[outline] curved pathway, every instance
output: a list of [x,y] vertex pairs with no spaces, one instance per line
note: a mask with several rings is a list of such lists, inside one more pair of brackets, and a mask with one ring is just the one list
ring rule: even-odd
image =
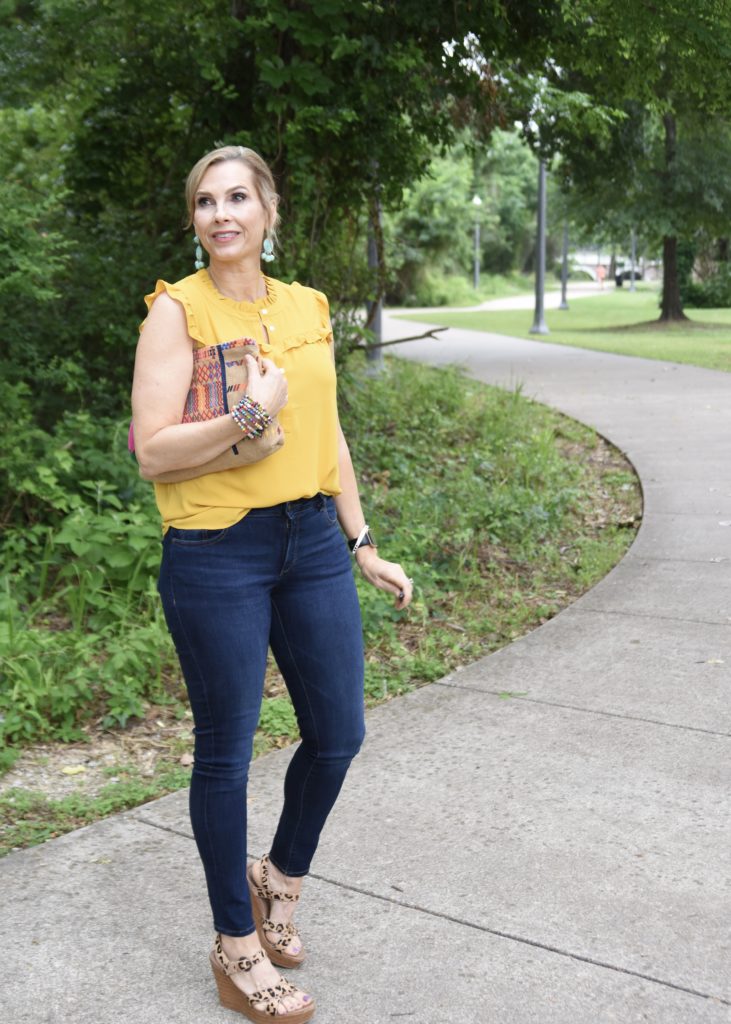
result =
[[[628,454],[641,476],[645,498],[644,522],[631,552],[599,585],[548,624],[497,653],[369,714],[369,736],[325,834],[299,915],[310,957],[296,979],[316,993],[319,1024],[631,1024],[700,1024],[731,1021],[729,782],[731,659],[731,375],[453,329],[439,340],[407,344],[398,354],[432,362],[460,361],[480,380],[515,387],[597,428]],[[0,861],[1,930],[6,934],[0,972],[6,1021],[92,1024],[225,1023],[232,1015],[217,1006],[205,955],[211,924],[182,792]],[[259,759],[251,771],[251,853],[259,856],[274,828],[288,750]],[[403,323],[390,323],[391,338],[405,333]]]
[[[599,585],[541,629],[443,682],[478,695],[514,690],[525,694],[518,716],[537,731],[520,742],[531,769],[520,771],[520,802],[530,827],[511,821],[512,842],[501,850],[517,872],[516,919],[527,930],[532,911],[540,907],[540,926],[531,933],[548,944],[571,949],[620,971],[634,971],[659,983],[731,1000],[731,832],[729,825],[731,768],[731,374],[453,328],[437,342],[430,339],[392,348],[398,355],[435,364],[458,363],[479,380],[522,392],[595,428],[627,454],[641,478],[645,510],[638,538],[625,558]],[[665,1021],[700,1020],[700,1008],[667,1015]],[[406,324],[391,320],[387,337],[400,337]]]

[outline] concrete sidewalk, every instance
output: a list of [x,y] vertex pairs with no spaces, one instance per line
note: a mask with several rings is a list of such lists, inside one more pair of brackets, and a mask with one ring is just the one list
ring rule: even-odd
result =
[[[637,542],[621,564],[581,600],[543,627],[491,657],[369,713],[369,734],[326,832],[298,919],[310,953],[296,980],[317,997],[319,1024],[384,1024],[401,1019],[420,1024],[630,1024],[699,1024],[731,1020],[731,879],[729,814],[731,561],[731,375],[453,329],[440,339],[406,344],[398,354],[436,362],[461,361],[478,379],[514,387],[596,427],[629,455],[644,481],[645,517]],[[218,1007],[206,956],[212,934],[203,881],[189,827],[185,793],[179,793],[0,861],[3,949],[0,971],[3,1017],[9,1024],[218,1023],[240,1018]],[[288,750],[255,761],[251,775],[251,855],[264,853],[275,822]],[[403,334],[403,324],[389,322],[390,337]],[[418,579],[418,554],[410,571]]]

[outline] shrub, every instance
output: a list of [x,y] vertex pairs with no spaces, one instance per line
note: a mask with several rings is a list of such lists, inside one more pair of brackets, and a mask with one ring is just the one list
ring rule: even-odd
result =
[[722,263],[714,275],[703,281],[696,281],[688,280],[682,290],[682,298],[684,305],[693,308],[726,308],[731,307],[731,263]]
[[84,411],[65,415],[51,434],[33,427],[25,414],[28,398],[22,385],[4,387],[16,413],[9,425],[14,443],[3,450],[0,467],[9,488],[1,552],[4,566],[3,588],[0,592],[0,739],[15,744],[41,738],[69,740],[80,737],[83,724],[96,715],[106,724],[124,724],[131,716],[141,714],[146,700],[167,701],[166,681],[175,693],[178,672],[154,585],[160,545],[160,528],[150,486],[142,482],[125,448],[127,420],[93,420]]

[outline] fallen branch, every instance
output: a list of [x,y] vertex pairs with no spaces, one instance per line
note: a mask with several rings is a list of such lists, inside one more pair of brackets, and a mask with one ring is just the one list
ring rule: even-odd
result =
[[436,333],[450,329],[446,327],[435,327],[422,334],[379,343],[364,343],[354,346],[358,349],[366,350],[386,347],[409,341],[430,338],[437,340],[435,337]]

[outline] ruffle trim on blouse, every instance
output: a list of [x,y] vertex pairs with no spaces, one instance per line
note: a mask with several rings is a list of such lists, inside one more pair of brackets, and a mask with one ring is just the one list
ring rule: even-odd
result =
[[149,310],[157,297],[164,292],[182,305],[184,310],[189,334],[192,339],[204,345],[207,344],[196,320],[192,304],[185,291],[176,284],[171,284],[158,278],[154,291],[143,298]]
[[243,312],[254,312],[266,306],[273,306],[277,300],[275,286],[279,283],[263,274],[266,290],[266,296],[253,301],[238,301],[222,294],[215,285],[207,269],[203,268],[192,276],[198,279],[197,283],[201,286],[207,295],[211,296],[221,303],[229,307],[237,308]]
[[[275,347],[282,351],[286,351],[306,345],[320,343],[322,342],[327,343],[331,340],[331,332],[329,327],[317,327],[307,332],[286,338],[283,342],[279,343],[275,346],[268,345],[269,348]],[[261,347],[264,349],[266,343],[262,343]]]
[[298,293],[302,293],[302,299],[306,296],[307,302],[313,314],[312,319],[315,323],[305,331],[291,336],[284,341],[282,348],[286,350],[308,344],[323,342],[330,343],[333,339],[333,335],[329,312],[329,305],[326,296],[317,290],[298,285],[294,285]]
[[[286,286],[290,290],[290,301],[293,301],[304,322],[309,324],[306,330],[283,337],[279,336],[273,344],[267,340],[259,342],[261,351],[266,355],[274,351],[286,351],[312,344],[332,342],[333,336],[329,313],[328,300],[324,294],[313,289],[297,284]],[[274,281],[273,295],[277,300],[276,288],[281,286],[280,282]]]
[[[301,314],[302,321],[309,325],[305,331],[278,338],[275,343],[263,339],[258,342],[262,354],[268,354],[274,350],[285,351],[303,346],[322,342],[329,343],[333,340],[328,301],[324,293],[298,284],[288,285],[265,276],[267,296],[253,302],[239,302],[221,294],[216,288],[206,269],[202,270],[176,284],[171,284],[161,279],[157,281],[154,292],[144,296],[148,311],[159,294],[165,292],[184,307],[189,335],[202,346],[208,344],[196,320],[194,309],[184,285],[193,278],[197,279],[195,284],[202,286],[207,295],[212,296],[224,304],[250,314],[255,313],[264,306],[272,307],[272,313],[279,302],[291,303],[298,309],[292,311],[294,315]],[[286,297],[285,289],[290,293]]]

